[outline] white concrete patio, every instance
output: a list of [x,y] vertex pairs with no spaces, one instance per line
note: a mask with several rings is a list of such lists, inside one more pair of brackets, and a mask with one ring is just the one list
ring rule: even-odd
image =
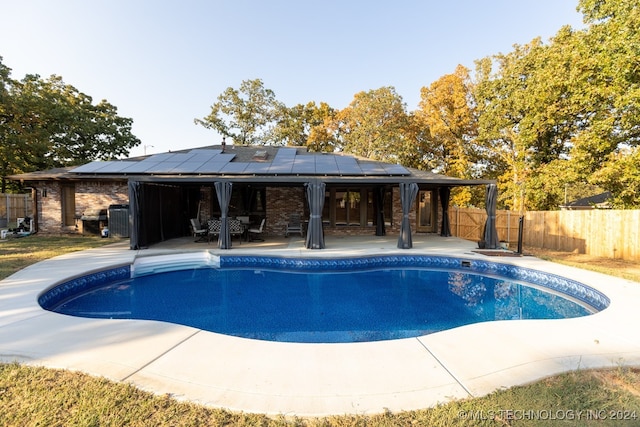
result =
[[[179,239],[139,251],[129,250],[127,241],[100,248],[62,256],[33,265],[0,282],[0,360],[81,371],[119,381],[130,382],[143,389],[204,404],[238,411],[305,416],[409,410],[430,407],[450,400],[483,395],[498,389],[529,382],[568,370],[640,364],[640,336],[634,328],[640,321],[640,284],[629,281],[548,262],[532,257],[489,257],[473,252],[474,242],[431,235],[414,235],[414,249],[400,250],[396,248],[397,237],[326,237],[326,250],[306,250],[302,238],[270,239],[263,243],[233,242],[232,250],[218,250],[214,244],[194,243],[192,238]],[[46,311],[37,304],[37,297],[43,290],[63,280],[114,265],[131,263],[136,256],[203,250],[224,254],[250,254],[295,257],[344,257],[394,253],[446,255],[514,264],[566,276],[598,289],[611,299],[610,307],[600,313],[576,319],[504,321],[475,324],[416,338],[364,343],[334,344],[305,344],[258,341],[222,335],[179,325],[152,321],[75,318]]]

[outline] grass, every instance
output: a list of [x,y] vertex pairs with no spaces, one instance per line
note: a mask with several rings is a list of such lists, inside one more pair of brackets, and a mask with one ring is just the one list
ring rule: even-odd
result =
[[11,238],[0,241],[0,280],[30,265],[43,260],[71,252],[98,247],[114,242],[114,239],[105,239],[95,236],[48,236],[46,237],[34,235],[20,238]]
[[[487,396],[456,401],[425,410],[371,415],[349,415],[307,419],[276,417],[227,411],[179,401],[169,396],[159,396],[140,390],[129,384],[118,383],[80,373],[8,363],[0,365],[0,426],[228,426],[306,426],[315,427],[388,426],[624,426],[640,425],[640,369],[624,367],[596,370],[574,371],[542,380],[528,385],[497,391]],[[89,237],[51,237],[32,236],[0,242],[0,279],[35,262],[72,251],[102,246],[113,240]],[[597,266],[598,271],[640,281],[637,264],[627,263],[622,266],[611,261],[599,260],[588,264]],[[557,262],[574,263],[583,268],[588,267],[573,254],[536,252],[535,255]]]
[[[300,418],[268,417],[264,415],[233,412],[178,401],[168,396],[157,396],[128,384],[114,382],[80,373],[14,364],[0,365],[0,424],[4,426],[225,426],[298,426],[321,427],[382,426],[556,426],[620,426],[640,424],[640,370],[621,368],[606,370],[570,372],[527,385],[496,392],[481,398],[461,400],[425,410],[396,413],[384,413],[370,416],[350,415],[306,419]],[[618,420],[614,416],[627,419]]]

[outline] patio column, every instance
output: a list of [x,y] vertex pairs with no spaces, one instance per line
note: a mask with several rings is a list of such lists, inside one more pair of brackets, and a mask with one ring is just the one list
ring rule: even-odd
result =
[[318,180],[305,183],[308,204],[310,212],[310,216],[305,243],[305,247],[308,249],[324,249],[325,247],[323,226],[322,219],[322,214],[325,197],[325,183]]
[[409,213],[418,192],[418,185],[415,183],[400,183],[400,196],[403,216],[401,222],[400,235],[398,241],[397,247],[403,249],[408,249],[412,248],[412,240]]
[[380,186],[375,188],[375,199],[376,221],[376,236],[382,236],[386,235],[386,231],[384,215],[384,199],[386,190],[384,186]]
[[140,243],[139,241],[141,233],[140,232],[141,222],[142,192],[142,183],[138,181],[130,181],[128,182],[129,204],[129,216],[130,238],[130,249],[135,250],[140,249]]
[[439,192],[440,200],[442,208],[442,216],[443,214],[440,236],[447,237],[451,236],[449,216],[448,207],[449,209],[450,191],[450,187],[440,187]]
[[231,240],[229,225],[227,214],[228,214],[228,209],[231,197],[232,187],[232,183],[227,181],[222,182],[217,180],[214,184],[215,189],[221,211],[221,228],[218,240],[218,247],[221,249],[230,249],[232,245]]
[[496,215],[497,193],[497,184],[488,184],[486,188],[486,197],[485,202],[486,206],[487,218],[484,228],[484,234],[485,248],[490,249],[495,249],[499,247],[499,244],[496,226]]

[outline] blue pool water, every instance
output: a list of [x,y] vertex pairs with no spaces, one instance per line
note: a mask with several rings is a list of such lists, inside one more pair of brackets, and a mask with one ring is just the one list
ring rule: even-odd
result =
[[323,264],[331,261],[309,261],[309,265],[281,266],[272,262],[239,262],[236,257],[220,268],[193,268],[149,274],[131,278],[128,270],[105,273],[99,278],[76,279],[52,289],[40,296],[40,303],[46,309],[69,315],[96,318],[159,320],[240,337],[287,342],[350,342],[383,340],[419,336],[468,324],[495,320],[568,318],[588,315],[601,308],[598,303],[607,304],[606,297],[583,285],[558,281],[556,276],[552,276],[553,287],[564,286],[576,293],[570,299],[545,286],[524,284],[520,280],[467,270],[486,270],[487,266],[470,266],[446,269],[412,265],[393,267],[397,262],[352,264],[346,268],[339,264]]

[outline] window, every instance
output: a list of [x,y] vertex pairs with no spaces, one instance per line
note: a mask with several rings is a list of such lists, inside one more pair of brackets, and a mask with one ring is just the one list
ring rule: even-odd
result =
[[[325,202],[322,215],[326,225],[341,227],[368,226],[375,226],[376,217],[375,208],[375,197],[373,189],[345,188],[337,188],[333,189],[327,189],[325,196]],[[385,197],[383,210],[386,224],[391,226],[392,210],[392,199],[391,192],[388,191]]]

